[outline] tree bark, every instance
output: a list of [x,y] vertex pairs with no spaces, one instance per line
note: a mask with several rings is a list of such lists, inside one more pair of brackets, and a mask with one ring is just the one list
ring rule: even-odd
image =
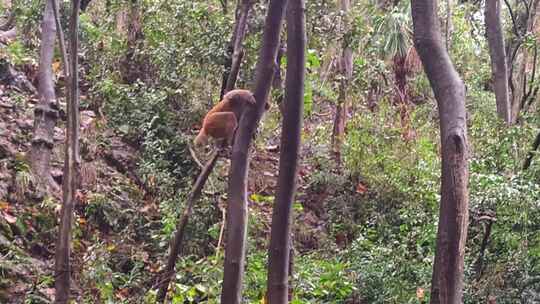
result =
[[166,267],[163,272],[159,280],[158,285],[159,289],[156,302],[161,303],[165,302],[167,290],[172,277],[174,275],[174,271],[176,260],[182,249],[183,241],[186,227],[192,212],[193,206],[200,196],[202,190],[207,180],[215,165],[219,155],[216,149],[211,157],[201,172],[187,200],[185,208],[181,217],[177,224],[175,235],[170,245],[169,254]]
[[250,144],[265,108],[266,101],[268,97],[273,77],[282,23],[287,0],[270,0],[264,28],[263,39],[256,70],[256,77],[254,95],[257,102],[256,106],[247,108],[239,123],[238,131],[233,145],[229,181],[227,212],[227,244],[225,252],[224,278],[222,288],[221,303],[234,304],[241,303],[242,287],[245,259],[245,249],[247,225],[247,173],[249,165],[248,157]]
[[234,89],[235,87],[244,53],[243,44],[247,27],[247,21],[249,14],[249,12],[253,4],[252,0],[242,0],[238,5],[237,11],[238,11],[231,41],[228,47],[232,53],[231,57],[229,57],[225,65],[225,72],[224,70],[222,89],[220,95],[220,99],[229,91]]
[[61,211],[61,218],[59,230],[59,235],[56,246],[55,267],[55,273],[56,303],[68,303],[70,295],[70,276],[71,272],[70,261],[71,234],[73,211],[74,205],[76,201],[76,194],[79,186],[80,166],[79,143],[79,96],[78,73],[78,34],[79,18],[80,0],[72,0],[72,13],[70,23],[70,68],[69,91],[70,95],[67,104],[67,118],[64,173],[63,184],[63,203]]
[[438,104],[440,121],[442,158],[441,199],[435,258],[433,270],[431,293],[431,303],[457,304],[462,302],[463,272],[464,253],[468,224],[468,151],[466,123],[465,96],[464,84],[455,70],[442,41],[437,10],[437,1],[425,0],[412,0],[412,13],[415,45],[418,52]]
[[289,0],[287,10],[287,62],[285,100],[283,115],[283,124],[281,136],[279,173],[276,198],[273,211],[269,251],[268,278],[267,282],[268,298],[270,304],[282,304],[288,302],[288,281],[290,245],[290,230],[292,214],[292,205],[296,189],[298,157],[300,148],[303,111],[304,81],[305,75],[305,50],[306,44],[305,21],[305,5],[304,0]]
[[34,111],[34,131],[30,153],[30,158],[34,174],[38,177],[40,184],[46,188],[50,188],[57,190],[58,186],[50,174],[50,161],[54,144],[53,138],[55,125],[58,118],[58,105],[56,99],[53,78],[52,64],[54,53],[55,38],[56,28],[52,1],[46,1],[42,22],[40,54],[38,78],[39,82],[38,87],[39,102]]
[[[352,50],[349,45],[348,35],[345,34],[343,38],[342,49],[342,54],[339,66],[341,76],[339,88],[338,100],[335,112],[332,137],[332,144],[334,157],[338,166],[341,164],[341,147],[345,131],[346,120],[348,115],[347,106],[348,92],[347,92],[349,83],[352,76],[352,63],[353,59],[352,54]],[[347,15],[350,9],[350,0],[340,0],[340,9],[345,15],[342,23],[344,27],[344,31],[348,30],[349,23]]]
[[494,91],[496,99],[496,108],[499,117],[508,124],[510,123],[510,106],[507,68],[506,59],[506,54],[502,29],[500,12],[501,0],[486,0],[485,15],[485,19],[486,33],[491,61],[492,76],[494,83]]

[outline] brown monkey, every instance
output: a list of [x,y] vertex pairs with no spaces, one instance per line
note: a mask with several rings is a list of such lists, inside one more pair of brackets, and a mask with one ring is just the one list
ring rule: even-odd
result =
[[[202,127],[194,142],[196,146],[205,145],[208,141],[208,136],[221,141],[222,147],[225,147],[231,145],[241,117],[248,106],[254,106],[256,101],[252,93],[247,90],[237,89],[228,92],[224,95],[222,100],[211,109],[206,115],[203,121]],[[268,102],[264,108],[269,109]]]

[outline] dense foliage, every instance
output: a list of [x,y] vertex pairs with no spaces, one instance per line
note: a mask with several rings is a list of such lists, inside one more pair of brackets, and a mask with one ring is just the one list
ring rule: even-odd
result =
[[[406,2],[355,0],[351,13],[351,29],[343,34],[336,25],[341,18],[336,3],[328,1],[307,1],[308,40],[304,130],[299,187],[295,205],[294,245],[295,249],[292,283],[292,303],[426,303],[429,295],[440,195],[440,147],[437,109],[430,87],[412,47],[410,5]],[[78,207],[74,235],[74,250],[78,303],[154,303],[153,278],[164,263],[168,242],[198,170],[187,148],[205,110],[219,98],[226,53],[234,22],[234,4],[226,1],[94,0],[81,16],[82,107],[97,114],[95,135],[81,145],[105,153],[113,148],[118,137],[138,155],[136,171],[148,189],[142,189],[117,172],[108,172],[103,165],[96,165],[103,181],[85,190],[86,204]],[[540,297],[540,161],[538,157],[526,171],[522,167],[540,124],[539,100],[514,126],[506,126],[496,116],[494,95],[489,86],[491,75],[480,2],[455,3],[449,53],[466,86],[470,150],[470,222],[465,261],[465,303],[484,303],[493,295],[499,303],[536,303]],[[189,225],[188,243],[178,264],[172,303],[218,303],[222,279],[223,251],[218,245],[227,181],[227,161],[221,161],[211,177]],[[269,152],[279,138],[280,114],[276,105],[266,114],[256,141],[250,181],[249,241],[245,286],[246,303],[262,303],[266,285],[267,241],[277,168]],[[341,77],[330,66],[344,38],[354,48],[354,75],[349,90],[350,114],[343,149],[344,166],[338,169],[331,157],[332,114]],[[35,33],[39,26],[43,1],[13,1],[18,26],[25,35],[0,51],[0,56],[19,68],[37,65],[39,39]],[[27,213],[21,213],[14,229],[1,222],[7,239],[23,238],[22,247],[28,247],[41,238],[41,247],[53,245],[57,199],[46,196]],[[239,87],[251,87],[266,8],[265,1],[257,1],[250,15]],[[396,91],[396,61],[399,56],[408,57],[407,94],[411,104],[405,121],[394,101]],[[13,276],[8,275],[14,264],[24,265],[25,253],[0,241],[0,288],[7,288]],[[52,271],[42,271],[24,292],[25,303],[49,303],[42,291],[53,286]],[[23,188],[31,183],[26,162],[17,159],[8,161]],[[511,20],[504,14],[505,34],[511,35]],[[531,49],[539,43],[537,36],[528,42]],[[272,103],[281,93],[275,87]],[[15,90],[9,98],[22,98]],[[441,16],[447,15],[441,4]],[[18,204],[35,204],[24,200]]]

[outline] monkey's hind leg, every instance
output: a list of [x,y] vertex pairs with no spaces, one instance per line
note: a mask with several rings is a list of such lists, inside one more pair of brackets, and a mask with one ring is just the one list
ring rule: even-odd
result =
[[236,116],[233,112],[220,112],[212,114],[208,117],[205,125],[205,129],[207,133],[216,140],[217,147],[220,151],[220,156],[225,157],[230,157],[231,152],[229,148],[232,144],[234,139],[235,131],[238,125],[237,121]]

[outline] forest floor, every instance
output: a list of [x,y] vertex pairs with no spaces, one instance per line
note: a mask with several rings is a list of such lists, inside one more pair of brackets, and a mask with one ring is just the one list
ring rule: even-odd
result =
[[[153,196],[149,186],[137,172],[139,153],[136,148],[125,142],[112,130],[107,128],[106,120],[98,117],[93,111],[81,111],[81,188],[77,194],[74,234],[76,236],[72,251],[74,291],[79,294],[93,285],[78,276],[82,270],[92,266],[88,259],[95,247],[95,240],[104,241],[114,260],[114,271],[127,272],[133,267],[131,260],[135,254],[144,262],[144,272],[157,275],[162,265],[165,254],[152,238],[152,231],[161,229],[158,197]],[[18,94],[19,98],[13,98],[13,94],[7,94],[16,87],[2,85],[0,89],[0,250],[2,256],[0,260],[0,302],[19,303],[30,297],[47,302],[54,298],[53,278],[54,266],[54,250],[62,196],[60,192],[47,194],[39,188],[30,168],[29,154],[33,128],[33,109],[37,100],[31,95]],[[268,240],[272,211],[271,204],[265,202],[272,200],[276,185],[279,161],[279,146],[275,144],[256,149],[251,162],[248,189],[251,194],[255,193],[263,199],[250,199],[250,210],[262,224],[249,234],[257,235],[258,242]],[[296,215],[295,237],[298,251],[302,252],[316,247],[324,232],[320,211],[326,193],[308,194],[304,177],[309,176],[311,169],[309,165],[301,162],[299,169],[299,200],[304,201],[302,211]],[[65,113],[61,113],[59,122],[54,130],[54,146],[51,163],[51,174],[61,189],[65,133]],[[216,174],[226,178],[228,165],[218,167]],[[150,287],[154,278],[149,275],[145,285]],[[278,143],[280,138],[274,138],[267,142]],[[115,227],[128,228],[119,230]]]

